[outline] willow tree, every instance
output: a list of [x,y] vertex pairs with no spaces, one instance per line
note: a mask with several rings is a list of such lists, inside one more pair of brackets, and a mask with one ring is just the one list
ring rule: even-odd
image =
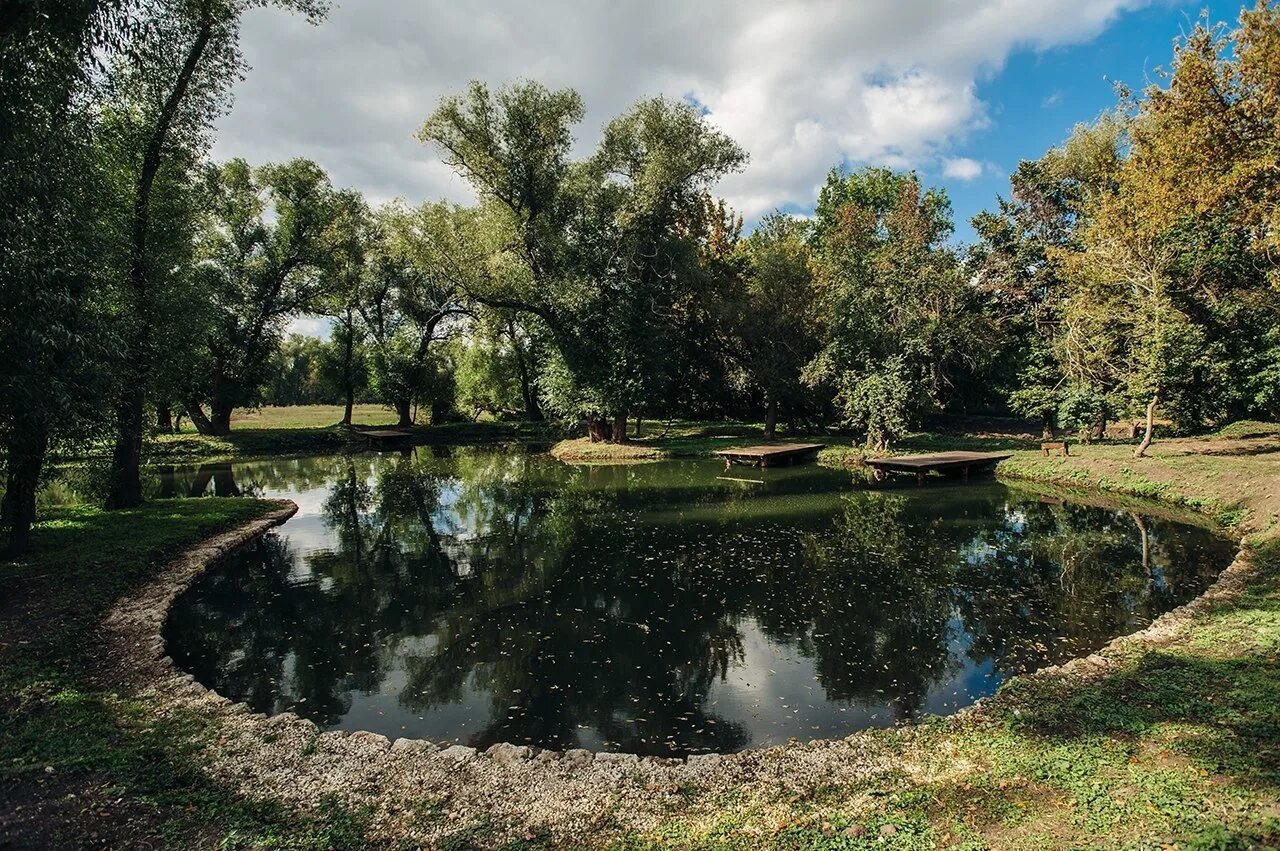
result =
[[[255,403],[286,321],[316,305],[340,278],[338,271],[350,252],[348,220],[363,203],[353,194],[334,190],[324,172],[312,162],[303,159],[255,168],[238,159],[206,169],[204,184],[206,211],[198,237],[198,282],[210,305],[212,317],[207,329],[197,329],[188,344],[201,347],[203,358],[186,409],[202,433],[228,434],[232,410]],[[209,413],[204,414],[203,403],[208,401]]]
[[327,9],[323,0],[154,0],[146,6],[147,20],[129,54],[136,67],[126,70],[132,84],[124,89],[133,115],[131,134],[134,140],[125,244],[124,281],[120,299],[121,350],[115,417],[116,430],[106,503],[109,508],[131,507],[143,501],[140,470],[148,390],[158,357],[156,325],[164,319],[163,277],[167,271],[153,251],[153,231],[159,221],[153,208],[158,178],[177,153],[191,162],[198,161],[207,151],[212,124],[227,106],[231,87],[245,68],[238,46],[240,16],[250,7],[271,5],[296,10],[315,21]]
[[530,315],[544,325],[554,346],[545,381],[549,403],[562,416],[584,418],[593,439],[626,440],[626,415],[665,390],[680,372],[672,354],[680,351],[675,307],[684,293],[700,284],[697,246],[679,227],[703,201],[703,192],[719,178],[745,163],[745,153],[687,104],[656,98],[641,102],[606,126],[598,149],[584,160],[571,161],[572,127],[584,117],[582,101],[573,90],[550,91],[536,83],[522,83],[493,92],[477,82],[464,95],[446,98],[422,128],[419,138],[438,147],[446,162],[470,183],[479,196],[486,221],[485,273],[471,284],[470,294],[481,303]]

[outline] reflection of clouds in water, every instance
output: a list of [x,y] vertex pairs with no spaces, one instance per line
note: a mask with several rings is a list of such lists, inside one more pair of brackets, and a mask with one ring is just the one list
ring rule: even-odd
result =
[[730,667],[724,680],[714,681],[705,704],[708,711],[729,718],[742,725],[749,735],[749,746],[760,746],[785,742],[790,737],[819,737],[836,735],[845,729],[892,725],[894,717],[881,706],[861,706],[851,701],[827,704],[825,692],[818,680],[814,660],[801,654],[796,646],[771,642],[754,618],[744,617],[736,624],[742,635],[743,660]]
[[300,565],[306,562],[306,556],[316,551],[331,549],[333,545],[332,534],[322,515],[314,513],[303,514],[301,511],[283,527],[280,534],[287,540]]

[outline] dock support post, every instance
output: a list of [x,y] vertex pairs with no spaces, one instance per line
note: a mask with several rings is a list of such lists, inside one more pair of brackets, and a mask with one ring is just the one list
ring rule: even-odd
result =
[[923,486],[925,482],[925,471],[917,471],[916,475],[917,483],[917,487]]

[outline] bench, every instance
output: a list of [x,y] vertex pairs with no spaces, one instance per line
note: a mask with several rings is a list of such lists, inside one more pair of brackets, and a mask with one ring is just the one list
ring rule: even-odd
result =
[[1052,454],[1063,456],[1070,456],[1069,443],[1065,440],[1061,441],[1046,441],[1041,444],[1042,451],[1044,456],[1048,457]]

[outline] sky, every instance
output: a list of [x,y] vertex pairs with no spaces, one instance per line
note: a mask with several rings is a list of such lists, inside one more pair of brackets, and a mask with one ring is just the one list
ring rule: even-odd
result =
[[1034,158],[1115,103],[1115,82],[1141,88],[1171,59],[1173,39],[1191,29],[1204,9],[1213,21],[1236,19],[1242,2],[1179,2],[1175,0],[674,0],[555,0],[458,3],[447,0],[334,0],[332,12],[318,27],[277,9],[251,9],[243,20],[242,45],[251,70],[237,87],[233,107],[219,124],[214,157],[243,156],[255,164],[305,155],[326,169],[337,186],[360,189],[374,204],[399,197],[413,203],[442,198],[465,203],[473,198],[469,188],[413,136],[439,101],[477,78],[495,87],[520,78],[578,90],[588,109],[574,142],[578,156],[591,152],[604,124],[636,101],[659,93],[704,106],[708,120],[738,141],[751,155],[747,166],[715,187],[752,224],[773,209],[807,215],[830,168],[880,165],[917,170],[925,184],[944,187],[953,201],[959,244],[973,236],[968,220],[1008,191],[1008,175],[1022,159]]

